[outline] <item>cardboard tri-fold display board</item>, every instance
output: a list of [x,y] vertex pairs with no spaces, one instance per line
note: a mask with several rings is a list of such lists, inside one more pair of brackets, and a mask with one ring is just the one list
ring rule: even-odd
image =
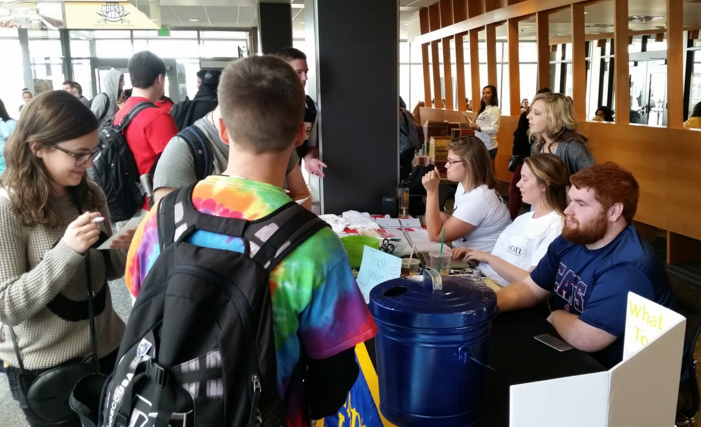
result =
[[560,427],[564,425],[571,427],[670,427],[674,425],[680,377],[686,319],[677,313],[630,292],[628,298],[623,361],[607,372],[561,378],[512,386],[510,396],[510,427]]

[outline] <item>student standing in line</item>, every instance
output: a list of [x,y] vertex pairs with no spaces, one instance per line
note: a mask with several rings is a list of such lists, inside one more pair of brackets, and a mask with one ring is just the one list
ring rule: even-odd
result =
[[474,121],[470,123],[470,127],[476,131],[475,134],[485,145],[489,153],[492,170],[494,170],[494,160],[497,154],[498,144],[496,137],[498,133],[500,125],[501,113],[498,106],[498,96],[496,87],[492,85],[488,85],[483,88],[482,93],[482,98],[480,102],[480,108]]
[[124,77],[122,72],[118,70],[110,70],[104,76],[102,82],[102,91],[99,93],[90,101],[89,106],[98,120],[101,126],[107,124],[111,123],[118,111],[118,100],[123,89],[124,83]]
[[563,162],[554,154],[537,154],[525,159],[520,175],[518,186],[523,196],[523,200],[533,206],[534,210],[521,215],[501,233],[491,253],[469,248],[458,248],[453,251],[453,258],[462,258],[466,261],[478,261],[482,272],[501,286],[523,279],[532,271],[547,251],[549,246],[561,233],[563,225],[564,211],[567,206],[567,186],[569,182],[567,170]]
[[441,177],[437,169],[430,171],[421,179],[427,192],[426,203],[426,223],[429,236],[432,241],[441,241],[445,230],[445,242],[453,242],[454,247],[467,247],[491,253],[499,236],[511,222],[509,211],[496,190],[497,181],[490,166],[489,154],[484,144],[474,136],[467,136],[452,140],[448,146],[447,169],[447,178],[451,181],[459,183],[456,191],[454,213],[450,216],[440,213],[438,190]]
[[[320,113],[314,100],[307,95],[306,99],[304,120],[306,132],[305,140],[303,144],[296,148],[299,158],[304,160],[304,165],[307,172],[322,178],[324,177],[323,169],[328,166],[319,159],[318,134],[318,125]],[[278,51],[277,55],[289,63],[295,71],[300,80],[305,88],[308,78],[308,74],[309,70],[306,62],[307,56],[299,50],[291,47]]]
[[[175,189],[200,181],[197,175],[196,161],[192,151],[183,133],[187,132],[190,138],[201,137],[209,156],[211,163],[211,175],[219,175],[227,169],[229,157],[229,146],[220,139],[221,123],[220,107],[216,106],[215,110],[198,120],[190,127],[193,132],[185,130],[171,139],[159,159],[154,176],[154,198],[156,202]],[[289,197],[295,200],[305,200],[300,204],[311,211],[312,205],[311,195],[302,175],[298,154],[294,150],[286,167],[285,182]]]
[[[61,426],[78,427],[82,424],[67,406],[68,396],[56,396],[65,403],[58,404],[50,399],[45,403],[34,401],[34,410],[27,405],[28,379],[69,362],[79,361],[93,353],[89,316],[89,294],[94,295],[97,353],[103,373],[109,373],[113,368],[125,325],[113,308],[107,281],[124,276],[126,252],[133,233],[113,243],[114,250],[98,251],[93,248],[112,234],[105,197],[97,185],[86,179],[86,171],[100,150],[97,133],[98,122],[92,112],[73,95],[64,91],[50,91],[40,95],[27,105],[5,149],[7,168],[0,181],[0,252],[3,256],[0,262],[0,357],[4,362],[13,398],[18,401],[31,427],[46,426],[51,422],[66,421]],[[62,420],[46,420],[46,412],[53,417],[68,417]],[[17,352],[14,348],[11,331],[16,335]]]
[[[372,338],[377,330],[353,276],[346,254],[334,232],[327,226],[314,234],[285,256],[269,274],[277,371],[277,392],[286,405],[287,427],[307,427],[311,420],[337,414],[358,374],[354,351],[355,345]],[[219,137],[230,147],[228,165],[222,175],[210,176],[195,185],[190,196],[195,209],[203,215],[261,221],[292,201],[282,188],[287,163],[294,148],[304,141],[305,129],[303,122],[305,96],[302,84],[286,62],[275,56],[253,56],[230,63],[223,73],[219,87],[220,99]],[[154,207],[142,222],[136,233],[128,258],[126,283],[134,297],[138,294],[147,275],[161,253],[158,228],[158,207]],[[203,231],[196,231],[186,238],[188,244],[231,252],[231,258],[246,254],[254,242],[245,242],[241,238]],[[269,234],[261,233],[261,239],[267,239]]]
[[533,153],[553,153],[562,159],[566,166],[570,176],[587,167],[597,164],[588,147],[587,138],[577,131],[577,120],[572,101],[564,95],[557,93],[542,93],[535,96],[532,104],[531,111],[528,115],[530,136],[535,136],[536,142],[533,147]]

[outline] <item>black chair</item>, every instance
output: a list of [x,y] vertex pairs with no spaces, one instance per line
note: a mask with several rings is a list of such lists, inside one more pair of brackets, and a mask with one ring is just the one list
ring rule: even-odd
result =
[[691,426],[701,406],[701,402],[697,380],[696,365],[698,364],[694,358],[694,348],[701,332],[701,307],[687,301],[682,300],[678,300],[678,312],[687,319],[685,334],[685,338],[684,351],[682,363],[682,371],[677,408],[677,415],[675,425],[679,427],[684,426]]

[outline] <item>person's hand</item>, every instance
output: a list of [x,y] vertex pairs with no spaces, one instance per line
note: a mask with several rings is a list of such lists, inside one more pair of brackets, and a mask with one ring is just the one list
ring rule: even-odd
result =
[[136,229],[126,230],[126,234],[123,234],[115,238],[110,245],[110,249],[129,249],[135,233]]
[[62,239],[64,243],[77,253],[83,254],[99,239],[100,229],[100,223],[91,222],[96,218],[101,217],[101,212],[86,212],[69,224]]
[[488,263],[490,258],[491,254],[482,251],[476,250],[472,250],[468,252],[464,258],[464,261],[469,262],[467,261],[472,261],[483,262]]
[[471,249],[464,247],[457,247],[459,248],[454,248],[452,252],[452,255],[454,259],[460,259],[466,256],[471,250]]
[[308,173],[315,175],[321,178],[325,176],[322,168],[326,168],[328,166],[317,158],[311,158],[309,159],[305,158],[304,161],[305,168]]
[[437,191],[441,179],[440,174],[437,169],[427,172],[422,178],[422,183],[427,192],[428,193]]
[[471,123],[469,125],[471,129],[476,130],[480,129],[480,126],[475,122],[469,122]]

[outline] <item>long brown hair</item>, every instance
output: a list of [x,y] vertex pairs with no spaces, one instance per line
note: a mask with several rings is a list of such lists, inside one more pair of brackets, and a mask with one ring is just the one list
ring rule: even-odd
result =
[[496,189],[497,181],[495,176],[491,168],[491,162],[487,148],[481,140],[475,136],[471,135],[451,140],[448,146],[448,150],[453,152],[455,155],[460,156],[463,161],[469,177],[469,181],[471,188],[464,188],[468,192],[484,184],[491,189]]
[[[22,218],[26,226],[44,225],[50,228],[61,227],[60,215],[56,207],[58,197],[51,184],[51,179],[46,170],[41,159],[37,158],[31,149],[31,143],[40,143],[44,149],[51,149],[55,144],[84,136],[96,130],[99,124],[93,113],[78,98],[63,90],[42,93],[25,106],[16,128],[6,143],[4,156],[7,167],[0,180],[0,184],[8,193],[14,209]],[[87,211],[99,210],[100,198],[99,190],[88,185],[84,176],[79,185],[69,189],[74,197],[81,202],[82,208]]]
[[[568,142],[573,141],[588,146],[587,138],[577,131],[577,118],[572,100],[568,97],[562,94],[549,92],[537,94],[530,105],[531,111],[536,101],[540,100],[546,105],[547,131],[547,137],[556,142]],[[546,142],[542,135],[532,135],[529,129],[529,137],[535,136],[537,153],[542,150]]]
[[562,160],[554,154],[546,153],[536,154],[526,158],[524,162],[536,178],[538,184],[543,185],[546,189],[544,196],[546,207],[555,211],[563,217],[567,204],[567,187],[569,183],[569,176],[566,166]]

